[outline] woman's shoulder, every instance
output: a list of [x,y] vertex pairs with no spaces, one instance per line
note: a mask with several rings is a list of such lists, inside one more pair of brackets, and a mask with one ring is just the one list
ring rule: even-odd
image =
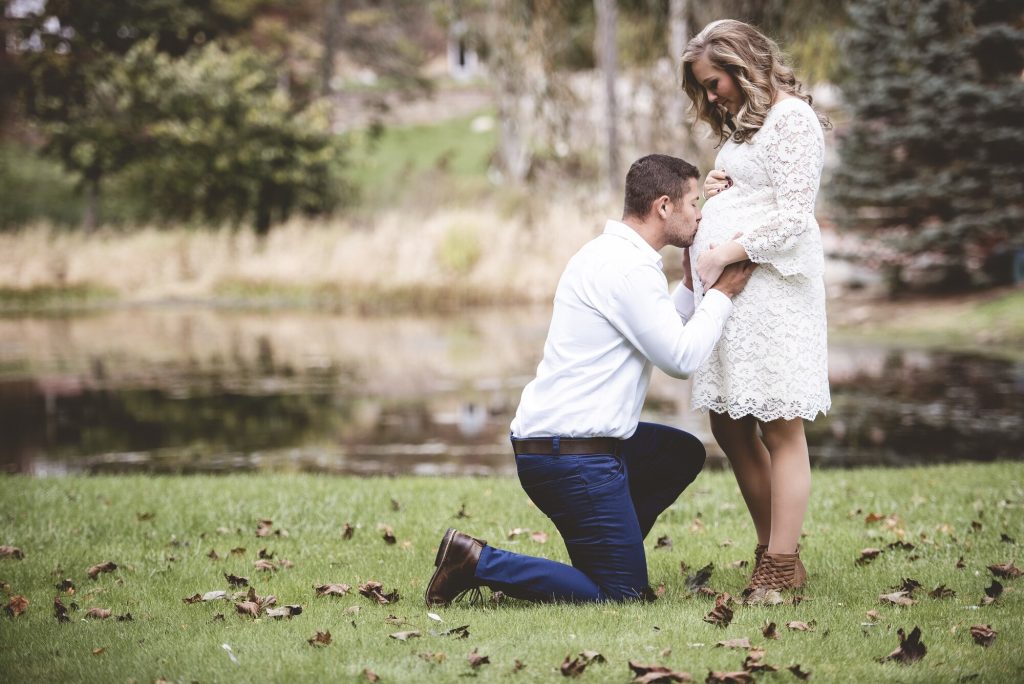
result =
[[791,96],[778,101],[770,108],[764,124],[764,128],[777,131],[786,129],[795,130],[813,129],[820,133],[821,127],[817,113],[809,104],[799,97]]

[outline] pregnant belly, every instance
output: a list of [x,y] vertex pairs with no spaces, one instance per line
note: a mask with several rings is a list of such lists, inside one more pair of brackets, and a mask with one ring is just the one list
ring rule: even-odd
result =
[[707,201],[702,210],[702,217],[693,245],[694,256],[697,257],[712,244],[718,245],[732,239],[737,232],[745,233],[759,226],[764,220],[772,206],[770,196],[762,192],[746,193],[733,189],[726,192]]

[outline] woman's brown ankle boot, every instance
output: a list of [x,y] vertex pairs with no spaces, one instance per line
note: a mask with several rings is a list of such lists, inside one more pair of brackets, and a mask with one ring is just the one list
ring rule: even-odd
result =
[[763,555],[767,552],[768,545],[764,544],[758,543],[755,548],[755,562],[753,572],[756,572],[761,563]]
[[762,599],[767,592],[772,590],[779,591],[794,588],[800,588],[805,585],[807,574],[798,552],[790,554],[774,554],[765,552],[752,577],[749,585],[743,592],[746,602],[755,603]]

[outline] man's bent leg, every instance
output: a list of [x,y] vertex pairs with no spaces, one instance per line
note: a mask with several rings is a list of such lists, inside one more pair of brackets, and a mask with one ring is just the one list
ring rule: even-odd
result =
[[628,473],[629,489],[642,537],[646,537],[660,514],[670,506],[702,470],[707,453],[700,440],[686,432],[666,426],[641,422],[632,436],[624,441],[620,448]]
[[476,571],[476,578],[480,583],[514,598],[536,601],[592,602],[607,600],[606,596],[599,586],[581,570],[552,560],[519,554],[487,545],[482,551]]

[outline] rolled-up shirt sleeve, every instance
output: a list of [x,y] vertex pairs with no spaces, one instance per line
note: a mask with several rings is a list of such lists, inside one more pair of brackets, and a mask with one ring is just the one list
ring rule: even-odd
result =
[[689,307],[693,314],[684,319],[686,288],[682,285],[670,296],[667,290],[665,276],[655,264],[634,268],[612,284],[608,319],[645,357],[671,377],[684,378],[694,372],[710,355],[722,332],[723,327],[732,307],[731,299],[717,290],[710,290],[695,311],[691,291]]
[[691,318],[695,310],[695,296],[693,291],[680,282],[672,294],[672,299],[677,313],[684,324]]

